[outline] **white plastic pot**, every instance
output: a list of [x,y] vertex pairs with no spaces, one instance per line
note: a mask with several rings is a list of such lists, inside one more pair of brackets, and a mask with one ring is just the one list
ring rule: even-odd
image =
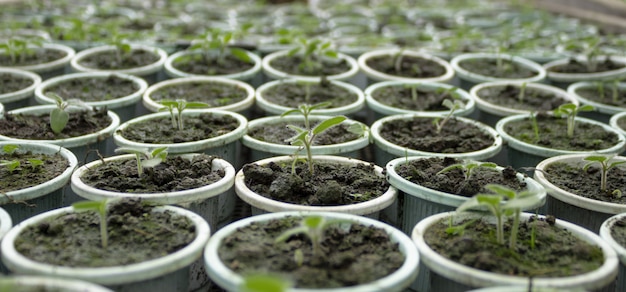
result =
[[1,244],[2,260],[11,271],[16,274],[42,275],[63,278],[70,278],[82,280],[106,286],[117,291],[153,291],[157,290],[168,291],[187,291],[189,275],[189,265],[200,257],[210,235],[210,227],[203,218],[193,212],[181,208],[170,206],[163,206],[153,209],[153,212],[171,211],[180,216],[185,216],[194,223],[196,234],[196,238],[185,247],[175,252],[162,257],[138,263],[121,266],[101,267],[96,268],[88,267],[76,267],[58,266],[35,261],[25,257],[16,250],[14,245],[15,241],[23,230],[28,227],[43,222],[49,218],[74,212],[71,206],[50,211],[31,218],[16,226],[8,232]]
[[[168,57],[164,65],[165,72],[168,76],[172,78],[185,77],[191,77],[208,76],[210,75],[202,75],[194,74],[177,69],[174,64],[177,59],[188,56],[193,55],[201,54],[201,52],[184,50],[186,51],[180,51],[173,54]],[[244,71],[236,73],[221,75],[211,75],[211,76],[244,81],[248,81],[252,80],[260,73],[262,66],[261,58],[257,55],[251,52],[247,52],[248,57],[251,59],[254,64],[253,67]]]
[[[305,81],[314,82],[319,82],[322,77],[318,76],[294,75],[286,72],[280,71],[271,66],[271,62],[275,59],[284,57],[288,54],[289,50],[282,50],[284,51],[279,51],[269,54],[262,59],[262,69],[265,75],[271,79],[281,79],[292,78]],[[326,76],[327,80],[348,81],[359,72],[359,67],[355,59],[343,53],[338,53],[338,59],[343,60],[349,64],[350,68],[349,70],[340,74]]]
[[[542,82],[546,77],[546,71],[540,64],[522,57],[505,54],[483,53],[468,53],[458,55],[451,59],[450,64],[453,68],[461,81],[461,87],[468,90],[477,84],[485,82],[502,81],[531,82]],[[463,67],[462,63],[471,60],[478,60],[482,59],[491,60],[497,60],[498,58],[511,62],[528,70],[536,72],[533,76],[525,78],[505,78],[498,76],[489,76],[480,74],[470,71]]]
[[611,231],[618,221],[622,220],[626,214],[622,213],[621,214],[617,214],[605,220],[602,224],[599,231],[600,236],[608,245],[612,247],[617,254],[620,262],[618,274],[616,284],[615,291],[624,291],[626,288],[626,247],[617,242],[613,236]]
[[22,66],[15,66],[9,67],[15,69],[19,69],[32,72],[38,74],[41,78],[43,80],[60,75],[64,74],[69,66],[70,62],[75,55],[75,50],[70,47],[64,45],[51,43],[43,43],[42,48],[49,50],[54,50],[64,52],[65,56],[59,59],[49,62],[45,63]]
[[[543,65],[547,72],[547,79],[555,85],[566,89],[569,84],[584,81],[609,81],[621,79],[626,76],[626,57],[620,56],[611,56],[610,59],[619,64],[623,64],[624,67],[617,69],[603,72],[585,73],[568,73],[552,72],[551,69],[555,67],[564,65],[569,63],[570,59],[569,58],[556,60]],[[580,56],[577,60],[584,63],[587,61]],[[599,56],[597,60],[602,61],[606,59],[606,57]]]
[[435,56],[419,52],[407,50],[401,51],[403,55],[413,57],[421,58],[432,61],[444,67],[445,73],[440,76],[425,78],[413,78],[391,75],[375,70],[367,65],[367,60],[374,57],[387,56],[391,57],[400,52],[400,49],[379,49],[381,50],[376,50],[365,53],[360,56],[357,61],[360,68],[371,81],[369,84],[380,81],[394,81],[417,82],[421,83],[430,82],[438,82],[447,83],[451,81],[455,74],[454,70],[447,61]]
[[[612,115],[620,113],[626,111],[626,108],[602,103],[588,99],[584,97],[576,92],[581,89],[590,88],[594,89],[598,86],[592,82],[578,82],[571,84],[567,87],[567,92],[575,98],[579,100],[583,104],[590,105],[594,107],[594,112],[584,112],[580,114],[585,116],[604,123],[609,123]],[[608,89],[605,85],[605,97],[610,99],[611,92],[610,85]],[[621,90],[626,90],[626,82],[621,82],[616,85]]]
[[224,238],[236,232],[239,228],[244,227],[254,222],[260,222],[292,216],[320,215],[328,218],[349,221],[368,226],[372,226],[384,229],[390,236],[392,240],[398,243],[400,251],[405,255],[405,260],[402,266],[395,272],[374,282],[366,284],[341,288],[325,289],[315,289],[293,288],[286,291],[292,292],[312,292],[317,291],[340,292],[367,292],[390,291],[404,291],[414,280],[417,275],[418,271],[419,256],[415,247],[411,241],[406,235],[394,228],[382,222],[368,218],[347,214],[331,212],[318,212],[285,212],[264,214],[247,218],[230,224],[214,234],[204,250],[204,257],[208,274],[214,282],[227,291],[240,291],[239,287],[243,282],[243,277],[233,271],[220,260],[218,250],[222,243]]
[[17,91],[0,94],[0,103],[4,106],[4,110],[7,111],[19,108],[28,106],[31,99],[36,88],[42,81],[41,77],[37,74],[30,71],[23,70],[19,69],[5,68],[0,68],[0,75],[6,74],[15,76],[19,78],[31,79],[33,83],[27,87]]
[[610,120],[609,121],[610,126],[616,130],[623,135],[626,136],[626,129],[623,128],[619,126],[618,121],[624,117],[625,115],[626,117],[626,111],[618,113],[617,113],[611,116]]
[[56,291],[79,292],[112,292],[114,291],[105,287],[84,281],[79,280],[37,276],[5,276],[0,278],[0,288],[9,289],[5,291]]

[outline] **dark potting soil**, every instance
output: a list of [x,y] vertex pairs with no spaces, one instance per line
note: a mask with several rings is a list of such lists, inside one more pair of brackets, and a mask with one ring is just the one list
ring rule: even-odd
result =
[[231,55],[227,55],[220,61],[216,58],[205,58],[202,53],[197,53],[191,55],[183,56],[176,59],[172,62],[173,67],[183,72],[198,75],[223,75],[239,73],[251,69],[255,64],[242,61]]
[[433,118],[425,118],[416,117],[406,120],[394,120],[383,123],[380,132],[381,136],[386,140],[394,144],[411,149],[428,152],[445,153],[461,153],[477,151],[490,147],[495,142],[493,137],[489,135],[475,125],[458,120],[453,117],[445,123],[440,133],[437,133],[436,127],[433,123]]
[[217,82],[186,82],[184,83],[174,84],[163,87],[151,93],[150,98],[157,102],[166,99],[172,100],[183,99],[189,102],[201,102],[209,104],[210,107],[220,107],[236,103],[245,99],[248,95],[248,93],[245,89],[235,85]]
[[355,102],[359,98],[356,94],[347,89],[326,81],[318,83],[280,83],[268,89],[263,92],[263,98],[275,104],[281,105],[286,107],[295,108],[302,104],[315,104],[325,102],[331,102],[329,107],[334,108],[345,106]]
[[575,124],[573,137],[567,137],[567,122],[565,118],[558,118],[546,115],[538,115],[536,119],[539,131],[539,139],[536,139],[532,124],[528,119],[519,120],[510,122],[504,125],[504,131],[515,138],[530,144],[556,149],[579,151],[599,150],[609,148],[617,144],[620,138],[614,133],[608,132],[603,128],[597,125],[578,121]]
[[[247,135],[258,140],[276,144],[289,145],[288,139],[293,137],[296,133],[295,131],[287,127],[287,125],[294,125],[304,129],[304,122],[297,122],[281,122],[270,124],[265,124],[261,126],[248,129]],[[329,128],[314,138],[312,145],[330,145],[348,142],[360,138],[361,136],[349,131],[349,125],[344,123]],[[312,123],[312,127],[315,127],[319,121]]]
[[626,248],[626,218],[620,218],[622,219],[616,221],[612,226],[610,232],[611,230],[611,236],[617,243]]
[[474,59],[464,60],[459,63],[459,66],[470,72],[484,76],[488,76],[500,78],[520,79],[532,77],[538,75],[538,72],[520,64],[512,61],[510,59],[502,58],[500,66],[498,66],[498,59],[486,59]]
[[71,99],[79,99],[86,102],[103,101],[111,100],[131,95],[139,90],[139,86],[132,81],[113,74],[106,78],[89,77],[87,78],[76,78],[64,81],[55,85],[48,87],[45,93],[51,92],[55,93],[66,100]]
[[610,71],[620,69],[625,67],[624,64],[614,62],[609,58],[603,61],[597,62],[595,70],[590,70],[590,69],[587,63],[582,63],[574,59],[570,59],[568,63],[562,65],[556,66],[549,68],[549,71],[553,72],[562,73],[590,73]]
[[309,69],[301,65],[303,62],[303,57],[296,55],[293,56],[284,56],[273,59],[270,63],[270,66],[279,71],[294,75],[315,76],[328,76],[341,74],[350,70],[351,68],[349,64],[346,60],[341,59],[329,61],[321,60],[314,60],[315,63],[320,63],[322,65]]
[[0,134],[9,137],[22,139],[51,140],[75,137],[97,132],[111,125],[111,120],[107,113],[106,109],[96,109],[93,111],[78,111],[69,113],[69,120],[65,128],[59,134],[55,134],[49,126],[50,123],[49,114],[38,115],[18,114],[6,114],[3,119],[0,119]]
[[599,166],[595,165],[590,166],[585,172],[582,166],[565,163],[557,162],[549,164],[544,171],[545,178],[556,186],[564,190],[586,198],[607,202],[622,204],[626,204],[626,196],[613,195],[613,190],[620,190],[622,194],[626,194],[626,169],[619,167],[614,167],[609,170],[607,174],[607,191],[601,191],[601,170]]
[[272,162],[265,165],[258,165],[253,163],[244,165],[243,170],[246,186],[252,191],[266,197],[279,201],[296,204],[318,206],[328,206],[347,205],[371,200],[380,196],[388,190],[389,186],[385,178],[376,174],[373,164],[343,164],[315,161],[313,176],[310,172],[307,163],[298,160],[295,166],[295,170],[293,174],[291,162],[282,165]]
[[48,63],[64,58],[68,54],[64,51],[55,49],[47,48],[34,48],[29,52],[22,52],[14,62],[9,54],[0,54],[0,66],[10,67],[23,66],[28,66],[32,65]]
[[[301,219],[297,217],[287,217],[286,219],[252,223],[224,239],[218,251],[221,260],[228,267],[239,274],[262,273],[268,272],[288,275],[294,282],[296,288],[314,288],[325,289],[351,286],[368,283],[384,277],[394,272],[403,264],[405,257],[399,250],[397,243],[390,242],[390,237],[384,230],[359,224],[351,224],[349,228],[341,228],[348,224],[333,225],[325,230],[321,244],[323,256],[313,256],[311,243],[308,238],[302,234],[291,236],[287,241],[276,243],[275,239],[287,229],[297,226]],[[296,253],[302,253],[302,264],[298,263]]]
[[139,201],[123,201],[119,204],[110,206],[107,217],[108,227],[108,248],[103,248],[101,244],[99,216],[94,212],[90,211],[64,214],[57,217],[26,228],[16,239],[15,248],[19,253],[32,260],[61,266],[80,267],[100,267],[128,265],[162,257],[177,251],[183,248],[193,241],[196,236],[195,225],[187,218],[168,211],[162,212],[153,212],[152,208],[145,206]]
[[143,174],[139,176],[137,170],[137,163],[135,158],[124,160],[119,160],[109,161],[96,167],[92,168],[81,176],[81,180],[88,185],[98,189],[117,192],[136,193],[154,193],[173,192],[187,190],[209,185],[222,179],[225,174],[224,170],[212,170],[213,155],[199,154],[190,159],[186,159],[179,156],[169,156],[167,160],[153,167],[143,167]]
[[[568,231],[554,225],[554,217],[537,220],[533,218],[527,221],[521,220],[515,249],[509,249],[508,245],[511,220],[507,220],[504,227],[505,245],[497,244],[494,223],[487,223],[483,220],[478,220],[464,228],[464,231],[457,234],[450,234],[445,231],[449,226],[449,219],[445,219],[429,228],[424,235],[426,243],[435,251],[445,257],[461,264],[482,270],[500,274],[527,277],[559,277],[579,275],[599,268],[603,263],[604,257],[601,249],[574,236]],[[530,243],[533,232],[535,245],[534,249]]]
[[463,160],[447,157],[444,158],[436,157],[422,159],[412,160],[407,163],[397,166],[395,170],[401,177],[417,185],[447,193],[470,197],[480,193],[490,193],[484,186],[488,184],[497,184],[506,186],[515,190],[519,190],[526,189],[527,183],[523,180],[519,180],[516,175],[516,171],[509,166],[500,171],[489,167],[478,167],[473,169],[469,178],[466,180],[464,172],[460,169],[453,169],[440,174],[438,172],[451,165],[458,164],[462,164]]
[[407,110],[420,111],[446,111],[450,109],[442,105],[443,100],[448,99],[454,100],[454,97],[447,91],[441,91],[429,89],[412,88],[412,86],[388,86],[382,87],[372,92],[372,98],[381,103],[388,106]]
[[84,57],[79,63],[81,65],[88,68],[108,70],[116,70],[143,67],[154,63],[158,61],[160,57],[153,52],[140,49],[134,49],[127,53],[122,53],[120,59],[118,59],[117,50],[108,51],[104,51]]
[[389,55],[385,56],[378,56],[370,58],[365,63],[371,68],[377,71],[390,75],[413,78],[431,78],[441,76],[445,74],[445,68],[437,62],[419,57],[407,56],[403,56],[399,70],[398,71],[395,65],[396,59],[394,55]]
[[603,92],[596,87],[586,87],[576,90],[576,93],[582,97],[591,101],[594,101],[598,103],[614,106],[621,107],[626,107],[626,89],[622,88],[613,89],[612,85],[604,86]]
[[[53,154],[44,154],[28,152],[21,152],[18,150],[10,154],[5,153],[0,155],[0,161],[19,161],[19,167],[11,171],[6,167],[0,167],[0,193],[4,193],[22,189],[40,184],[48,181],[60,175],[69,167],[69,163],[66,158],[57,153]],[[34,166],[29,160],[31,159],[43,161],[42,165]]]
[[517,86],[506,85],[502,86],[493,86],[484,88],[478,91],[477,94],[482,99],[492,104],[512,109],[524,110],[536,112],[544,112],[551,111],[568,102],[567,100],[552,93],[540,89],[528,87],[524,88],[524,95],[520,98],[521,88]]
[[184,130],[179,130],[172,126],[170,116],[151,119],[143,122],[130,124],[124,129],[118,131],[121,136],[131,141],[154,144],[182,143],[207,139],[226,134],[236,129],[239,125],[239,121],[233,117],[228,115],[224,116],[216,116],[210,113],[202,113],[196,116],[184,115]]
[[5,74],[0,74],[0,95],[10,93],[16,92],[23,89],[27,88],[34,83],[32,79],[19,76],[11,74]]

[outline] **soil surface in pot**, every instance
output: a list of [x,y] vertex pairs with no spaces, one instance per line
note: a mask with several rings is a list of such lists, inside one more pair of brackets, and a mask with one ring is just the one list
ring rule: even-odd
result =
[[390,75],[413,78],[431,78],[441,76],[446,73],[445,67],[434,61],[420,57],[409,56],[403,55],[401,61],[397,63],[397,57],[393,55],[386,55],[382,56],[377,56],[369,58],[366,63],[369,67],[377,71]]
[[[19,166],[13,170],[9,170],[9,168],[4,166],[0,168],[0,193],[4,193],[22,189],[41,184],[61,175],[69,166],[69,161],[58,153],[52,154],[46,154],[27,152],[17,150],[9,154],[5,153],[0,154],[0,161],[19,161]],[[36,161],[43,162],[38,166]]]
[[608,105],[619,107],[626,107],[626,88],[614,88],[613,85],[606,85],[606,84],[601,87],[583,87],[576,90],[576,93],[582,97],[588,100],[603,104]]
[[626,218],[622,217],[613,224],[610,231],[611,233],[611,237],[619,244],[623,247],[626,248]]
[[[288,217],[281,220],[270,220],[266,222],[255,222],[238,230],[224,239],[218,251],[221,260],[226,266],[239,274],[258,273],[265,273],[269,272],[288,275],[294,282],[296,288],[315,288],[324,289],[351,286],[373,282],[394,272],[403,264],[405,257],[399,250],[397,243],[391,242],[388,234],[382,229],[360,224],[352,224],[346,229],[348,223],[334,224],[325,229],[321,243],[322,255],[313,255],[310,240],[302,234],[290,236],[285,242],[276,243],[276,238],[286,230],[298,226],[301,220],[299,217]],[[297,255],[302,255],[300,264]]]
[[201,102],[209,104],[210,107],[220,107],[236,103],[242,101],[248,96],[248,92],[244,88],[231,84],[216,82],[186,82],[166,86],[154,91],[150,94],[150,98],[156,102],[166,99],[172,100],[183,99],[189,102]]
[[470,59],[459,62],[459,66],[470,72],[484,76],[494,77],[498,78],[517,79],[529,78],[538,75],[538,72],[509,59],[501,58],[499,65],[497,59],[485,58],[481,58],[479,59]]
[[522,90],[519,86],[506,85],[502,86],[492,86],[484,88],[478,91],[477,94],[480,98],[488,103],[511,109],[525,110],[529,111],[538,112],[542,111],[544,112],[551,111],[557,108],[561,105],[570,102],[562,97],[538,88],[526,87]]
[[30,66],[32,65],[48,63],[64,58],[68,54],[64,51],[55,49],[43,48],[32,48],[31,52],[21,52],[14,61],[9,54],[4,53],[4,52],[0,54],[0,66],[10,67],[23,66]]
[[[564,190],[577,195],[583,197],[600,201],[609,202],[620,204],[626,204],[626,196],[622,196],[621,194],[626,194],[626,170],[622,167],[614,167],[609,170],[607,174],[607,187],[606,191],[601,191],[601,170],[598,164],[589,166],[585,172],[582,165],[560,162],[556,162],[548,165],[544,170],[544,177],[551,183]],[[615,190],[619,190],[620,194],[614,193]]]
[[323,102],[331,102],[329,107],[334,108],[345,106],[355,102],[359,99],[357,94],[345,88],[324,80],[319,83],[280,83],[263,91],[263,98],[272,103],[286,107],[295,108],[302,104],[315,104]]
[[134,49],[127,53],[121,53],[119,56],[117,50],[104,51],[88,55],[81,59],[79,63],[80,65],[88,68],[106,70],[118,70],[142,67],[155,63],[161,58],[153,52],[140,49]]
[[412,160],[397,166],[395,170],[401,177],[415,184],[428,188],[451,194],[455,194],[467,197],[471,197],[479,193],[489,193],[490,191],[483,187],[488,184],[497,184],[506,186],[515,190],[519,190],[526,189],[527,183],[517,178],[517,173],[513,168],[509,166],[500,171],[491,167],[477,167],[472,169],[469,179],[466,179],[465,174],[459,167],[442,173],[440,171],[449,166],[459,164],[463,164],[463,160],[447,157],[444,158],[436,157]]
[[624,117],[619,118],[617,122],[617,124],[621,129],[626,131],[626,116],[622,116]]
[[13,138],[37,140],[52,140],[76,137],[97,132],[111,125],[111,119],[108,115],[106,109],[96,109],[93,111],[78,111],[69,113],[69,120],[65,128],[59,134],[55,134],[50,127],[50,119],[49,114],[38,115],[20,114],[5,114],[4,118],[0,120],[0,134],[9,137]]
[[[248,129],[247,135],[255,139],[266,142],[283,145],[290,145],[289,139],[293,137],[297,132],[292,129],[287,127],[287,125],[293,125],[305,129],[304,122],[294,122],[281,122],[269,124],[265,124],[260,126]],[[329,128],[314,138],[312,145],[331,145],[353,141],[363,136],[350,131],[350,125],[343,123]],[[311,126],[313,129],[320,121],[316,121]]]
[[184,118],[184,126],[183,131],[173,127],[170,116],[150,119],[142,122],[129,124],[125,129],[118,130],[118,134],[127,139],[132,141],[144,143],[157,144],[182,143],[203,140],[226,134],[237,128],[240,124],[238,120],[233,117],[228,115],[220,116],[213,115],[212,113],[202,113],[195,116],[185,115],[183,112]]
[[[556,219],[550,216],[537,220],[533,216],[531,220],[520,222],[519,231],[515,249],[509,249],[509,234],[512,220],[507,220],[505,224],[505,244],[498,244],[496,240],[495,224],[479,220],[467,225],[463,230],[456,233],[448,233],[449,219],[445,219],[432,226],[425,232],[424,237],[430,248],[445,257],[458,263],[481,270],[512,276],[533,277],[561,277],[578,275],[592,271],[598,268],[603,264],[604,258],[602,250],[598,247],[590,244],[576,237],[569,232],[554,225]],[[534,236],[534,248],[530,245]],[[465,220],[455,226],[469,221]]]
[[584,151],[606,149],[615,146],[619,140],[619,136],[612,132],[607,132],[605,129],[598,125],[577,121],[575,125],[573,137],[567,137],[567,120],[564,118],[557,118],[552,116],[539,114],[536,119],[539,132],[539,139],[536,138],[532,123],[527,119],[519,120],[510,122],[504,125],[504,131],[515,138],[527,143],[549,148],[574,151]]
[[223,169],[217,170],[212,170],[212,162],[215,157],[204,154],[199,154],[190,159],[186,159],[180,156],[170,156],[163,162],[153,167],[143,167],[143,174],[139,176],[137,170],[137,163],[135,159],[119,160],[108,161],[95,167],[91,168],[81,176],[81,180],[86,184],[98,189],[116,192],[135,193],[153,193],[174,192],[197,188],[215,183],[224,177],[225,173]]
[[86,102],[106,101],[128,96],[135,93],[139,90],[139,86],[131,80],[112,74],[106,78],[96,77],[88,77],[74,78],[48,87],[44,93],[53,92],[60,96],[65,100],[74,99],[79,99]]
[[35,261],[59,266],[80,267],[95,267],[122,266],[159,258],[177,251],[183,248],[193,241],[196,236],[195,225],[187,218],[168,211],[162,212],[154,212],[151,207],[145,206],[138,200],[124,200],[109,207],[107,216],[108,228],[108,247],[104,249],[101,245],[99,215],[91,211],[66,213],[28,227],[15,239],[15,249],[26,257]]
[[239,73],[251,69],[254,65],[253,61],[247,62],[238,59],[231,55],[226,55],[223,59],[213,58],[207,58],[201,53],[194,53],[194,54],[182,56],[176,59],[172,62],[172,66],[178,70],[187,73],[198,75],[225,75]]
[[291,56],[285,56],[274,58],[270,63],[270,66],[279,71],[294,75],[315,76],[329,76],[342,74],[350,70],[351,68],[350,64],[345,59],[336,59],[320,60],[316,59],[311,61],[314,65],[310,66],[306,66],[302,56],[297,55]]
[[404,120],[393,120],[383,123],[379,134],[386,140],[398,146],[420,151],[440,153],[462,153],[478,151],[492,146],[495,141],[493,137],[486,132],[475,125],[456,119],[453,117],[445,123],[440,133],[438,133],[436,127],[433,123],[433,118],[427,118],[413,117],[415,118]]
[[381,103],[391,107],[415,111],[447,111],[450,109],[442,105],[443,100],[448,99],[454,100],[454,94],[444,88],[434,90],[418,88],[418,85],[403,85],[401,86],[386,86],[378,89],[371,93],[372,98]]
[[608,58],[608,59],[597,62],[595,68],[590,68],[586,62],[580,62],[575,59],[570,59],[568,63],[548,68],[548,71],[552,72],[561,73],[589,73],[604,72],[608,71],[617,70],[625,67],[624,63],[617,63]]
[[246,186],[252,191],[266,197],[283,202],[303,205],[322,206],[328,206],[347,205],[371,200],[380,196],[388,190],[389,186],[385,178],[376,173],[373,165],[360,163],[354,164],[342,164],[330,162],[315,161],[313,174],[309,171],[308,164],[300,160],[295,165],[294,173],[292,173],[292,163],[278,164],[273,162],[263,165],[253,163],[244,165],[243,170]]
[[33,85],[34,81],[32,79],[17,75],[4,73],[5,74],[0,74],[0,95],[10,93],[16,92],[23,89],[27,88],[32,85]]

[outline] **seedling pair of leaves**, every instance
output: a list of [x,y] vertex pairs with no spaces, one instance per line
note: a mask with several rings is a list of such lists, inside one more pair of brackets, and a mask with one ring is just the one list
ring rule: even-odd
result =
[[435,118],[433,121],[434,126],[435,125],[437,133],[441,133],[441,129],[442,130],[444,125],[450,120],[456,110],[463,108],[464,108],[465,105],[462,100],[456,99],[453,101],[449,99],[445,99],[444,101],[443,99],[442,105],[450,109],[447,114],[442,118],[444,119],[439,118]]
[[574,136],[575,122],[576,115],[580,112],[586,112],[593,111],[594,107],[590,105],[586,105],[578,106],[572,103],[563,104],[553,111],[556,117],[567,117],[567,135],[570,139]]
[[[10,173],[20,168],[21,164],[20,160],[14,159],[16,160],[0,160],[0,167],[5,167]],[[10,155],[14,153],[20,146],[13,144],[7,144],[2,147],[3,153]],[[32,158],[28,158],[27,160],[32,169],[35,170],[42,165],[43,165],[43,161],[39,159]]]
[[180,131],[184,130],[184,126],[183,111],[186,109],[195,109],[208,108],[209,106],[208,104],[200,102],[188,102],[182,99],[173,100],[165,99],[158,102],[165,107],[159,108],[159,111],[169,111],[171,119],[172,127]]
[[352,223],[348,220],[336,219],[329,219],[323,216],[315,215],[312,215],[303,217],[298,226],[289,229],[280,234],[275,240],[276,243],[284,242],[292,236],[299,234],[304,234],[311,242],[312,246],[313,256],[319,258],[324,256],[324,254],[321,246],[324,238],[324,233],[329,226],[342,223]]
[[89,110],[93,108],[82,101],[78,99],[63,100],[59,95],[53,92],[47,92],[46,95],[54,99],[56,107],[50,113],[50,126],[52,130],[55,134],[59,134],[66,126],[69,120],[69,114],[66,109],[71,105],[80,107]]
[[25,57],[34,53],[33,47],[41,47],[43,42],[39,39],[34,38],[28,39],[20,37],[12,37],[4,42],[0,43],[0,49],[10,56],[12,62],[15,63],[21,62]]
[[[246,50],[235,47],[231,47],[230,45],[237,33],[230,31],[223,31],[219,29],[212,29],[205,34],[199,39],[195,40],[188,50],[199,50],[203,52],[203,57],[207,62],[211,57],[211,53],[215,52],[217,56],[216,61],[217,59],[218,64],[224,64],[227,55],[231,55],[242,62],[251,63],[252,61]],[[248,26],[243,28],[244,31],[250,27]]]
[[301,53],[302,57],[302,62],[298,66],[301,71],[309,73],[314,73],[320,70],[323,66],[322,61],[324,58],[337,59],[339,54],[334,50],[331,41],[323,41],[319,39],[313,39],[299,38],[296,43],[296,46],[292,49],[288,51],[287,56],[291,57]]
[[120,147],[114,150],[117,153],[127,153],[134,154],[137,164],[137,168],[138,176],[142,176],[144,168],[149,167],[153,167],[158,165],[166,160],[168,154],[167,147],[163,147],[157,148],[151,151],[147,148],[141,149],[129,147]]
[[[600,164],[601,176],[601,191],[606,192],[607,190],[608,178],[608,174],[609,170],[617,166],[618,165],[626,163],[626,161],[612,161],[615,156],[604,156],[601,155],[597,156],[588,156],[583,159],[589,162],[583,166],[583,170],[587,171],[591,165]],[[614,197],[619,198],[622,196],[621,190],[617,189],[611,192]]]

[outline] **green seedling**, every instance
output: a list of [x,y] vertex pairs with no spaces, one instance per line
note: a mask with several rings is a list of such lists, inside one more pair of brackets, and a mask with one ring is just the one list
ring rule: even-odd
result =
[[114,150],[117,153],[125,153],[134,154],[136,159],[138,176],[142,176],[144,168],[149,167],[153,167],[158,165],[166,160],[168,154],[167,147],[163,147],[157,148],[151,151],[147,149],[140,149],[128,147],[120,147]]
[[538,141],[540,139],[539,134],[539,128],[536,116],[537,116],[537,113],[531,111],[530,114],[529,119],[530,119],[533,130],[534,136],[534,141]]
[[240,286],[238,291],[245,292],[285,292],[294,285],[290,282],[278,276],[263,274],[252,274],[244,277],[243,282]]
[[9,155],[14,153],[18,148],[19,150],[19,146],[14,144],[5,144],[7,145],[3,145],[2,149],[5,154],[9,154]]
[[448,166],[439,171],[437,174],[441,174],[457,169],[461,170],[463,172],[465,180],[466,181],[470,180],[471,176],[475,170],[482,167],[487,168],[491,168],[495,169],[497,166],[497,164],[489,162],[483,162],[467,161],[463,163],[453,164]]
[[518,101],[521,103],[523,103],[525,99],[525,93],[527,85],[527,82],[523,82],[520,86],[518,96]]
[[33,158],[28,158],[27,160],[32,169],[35,170],[41,166],[42,166],[44,162],[42,160]]
[[572,103],[567,103],[569,104],[564,104],[560,106],[554,111],[554,115],[558,117],[563,117],[564,115],[567,119],[567,135],[570,139],[574,136],[575,120],[576,115],[580,112],[584,112],[593,111],[594,107],[590,105],[586,105],[578,106]]
[[109,200],[106,199],[101,201],[83,201],[77,202],[72,204],[73,209],[77,212],[94,211],[99,215],[100,223],[100,229],[101,243],[103,248],[106,249],[108,246],[107,218],[107,209]]
[[436,128],[437,133],[440,133],[443,127],[450,119],[455,111],[464,107],[465,105],[462,101],[457,99],[453,101],[449,99],[445,99],[444,101],[443,99],[442,105],[450,109],[449,111],[446,115],[442,120],[439,118],[434,119],[433,122]]
[[111,45],[115,46],[116,50],[115,49],[116,57],[118,63],[122,63],[124,57],[129,55],[132,49],[130,44],[127,39],[129,36],[128,34],[116,33],[114,33],[108,41],[107,43]]
[[84,108],[88,110],[92,110],[92,107],[86,104],[82,101],[78,99],[65,100],[55,93],[51,92],[47,92],[46,95],[54,99],[56,106],[50,113],[50,126],[52,130],[55,134],[59,134],[66,126],[69,120],[69,114],[67,111],[67,109],[70,105],[77,106]]
[[313,39],[299,38],[296,43],[296,46],[292,49],[288,51],[287,56],[294,56],[297,54],[302,54],[302,60],[298,67],[303,73],[316,74],[323,68],[323,58],[338,59],[338,53],[333,48],[331,41],[323,41],[319,39]]
[[455,211],[461,212],[483,206],[487,208],[496,218],[496,236],[498,244],[504,244],[504,217],[508,217],[513,216],[513,224],[510,229],[509,244],[509,249],[515,249],[519,227],[520,215],[522,209],[529,208],[535,206],[540,202],[540,198],[536,192],[526,191],[517,192],[514,190],[504,186],[493,184],[489,184],[484,187],[494,193],[487,194],[478,194],[468,200],[459,206]]
[[[591,165],[600,164],[601,168],[600,167],[601,173],[601,191],[605,192],[607,189],[607,180],[609,170],[621,164],[626,163],[626,161],[612,161],[615,156],[606,156],[600,155],[596,156],[588,156],[583,159],[589,162],[584,165],[583,168],[584,171],[587,171]],[[621,196],[621,192],[619,195]]]
[[225,31],[215,28],[207,32],[199,39],[194,40],[188,50],[198,50],[202,52],[202,57],[205,62],[209,62],[214,56],[218,64],[223,65],[226,61],[226,57],[230,55],[243,62],[250,63],[252,61],[247,52],[242,49],[230,46],[231,43],[236,35],[236,32],[229,31]]
[[303,148],[306,153],[308,166],[310,173],[314,172],[311,147],[316,137],[331,127],[339,124],[347,118],[343,116],[336,116],[324,120],[312,128],[309,120],[309,116],[313,110],[326,107],[331,104],[327,102],[325,103],[321,103],[314,105],[309,105],[305,104],[301,105],[296,109],[289,110],[283,113],[281,117],[294,113],[300,113],[304,118],[304,129],[294,125],[288,125],[286,126],[295,131],[295,135],[287,140],[291,145],[300,146],[294,155],[296,159],[294,159],[294,166],[297,159],[297,155]]
[[323,257],[323,253],[321,244],[324,238],[324,232],[331,224],[348,223],[351,221],[337,219],[333,221],[322,216],[312,215],[311,216],[303,217],[299,225],[293,228],[286,230],[275,239],[275,243],[283,242],[289,239],[291,236],[299,234],[304,234],[311,242],[313,250],[313,257]]
[[10,56],[12,63],[19,63],[23,62],[26,57],[30,55],[34,54],[34,48],[43,46],[41,40],[33,38],[28,39],[16,36],[17,37],[12,37],[1,43],[0,44],[0,50],[3,50],[6,54]]
[[0,166],[5,167],[10,172],[12,172],[19,168],[21,165],[20,161],[18,160],[0,160]]
[[208,104],[200,102],[188,102],[184,100],[180,99],[175,101],[167,99],[165,99],[158,102],[165,107],[160,108],[159,111],[169,111],[171,117],[172,127],[176,128],[181,131],[184,129],[183,111],[186,109],[195,109],[208,108],[209,106]]

